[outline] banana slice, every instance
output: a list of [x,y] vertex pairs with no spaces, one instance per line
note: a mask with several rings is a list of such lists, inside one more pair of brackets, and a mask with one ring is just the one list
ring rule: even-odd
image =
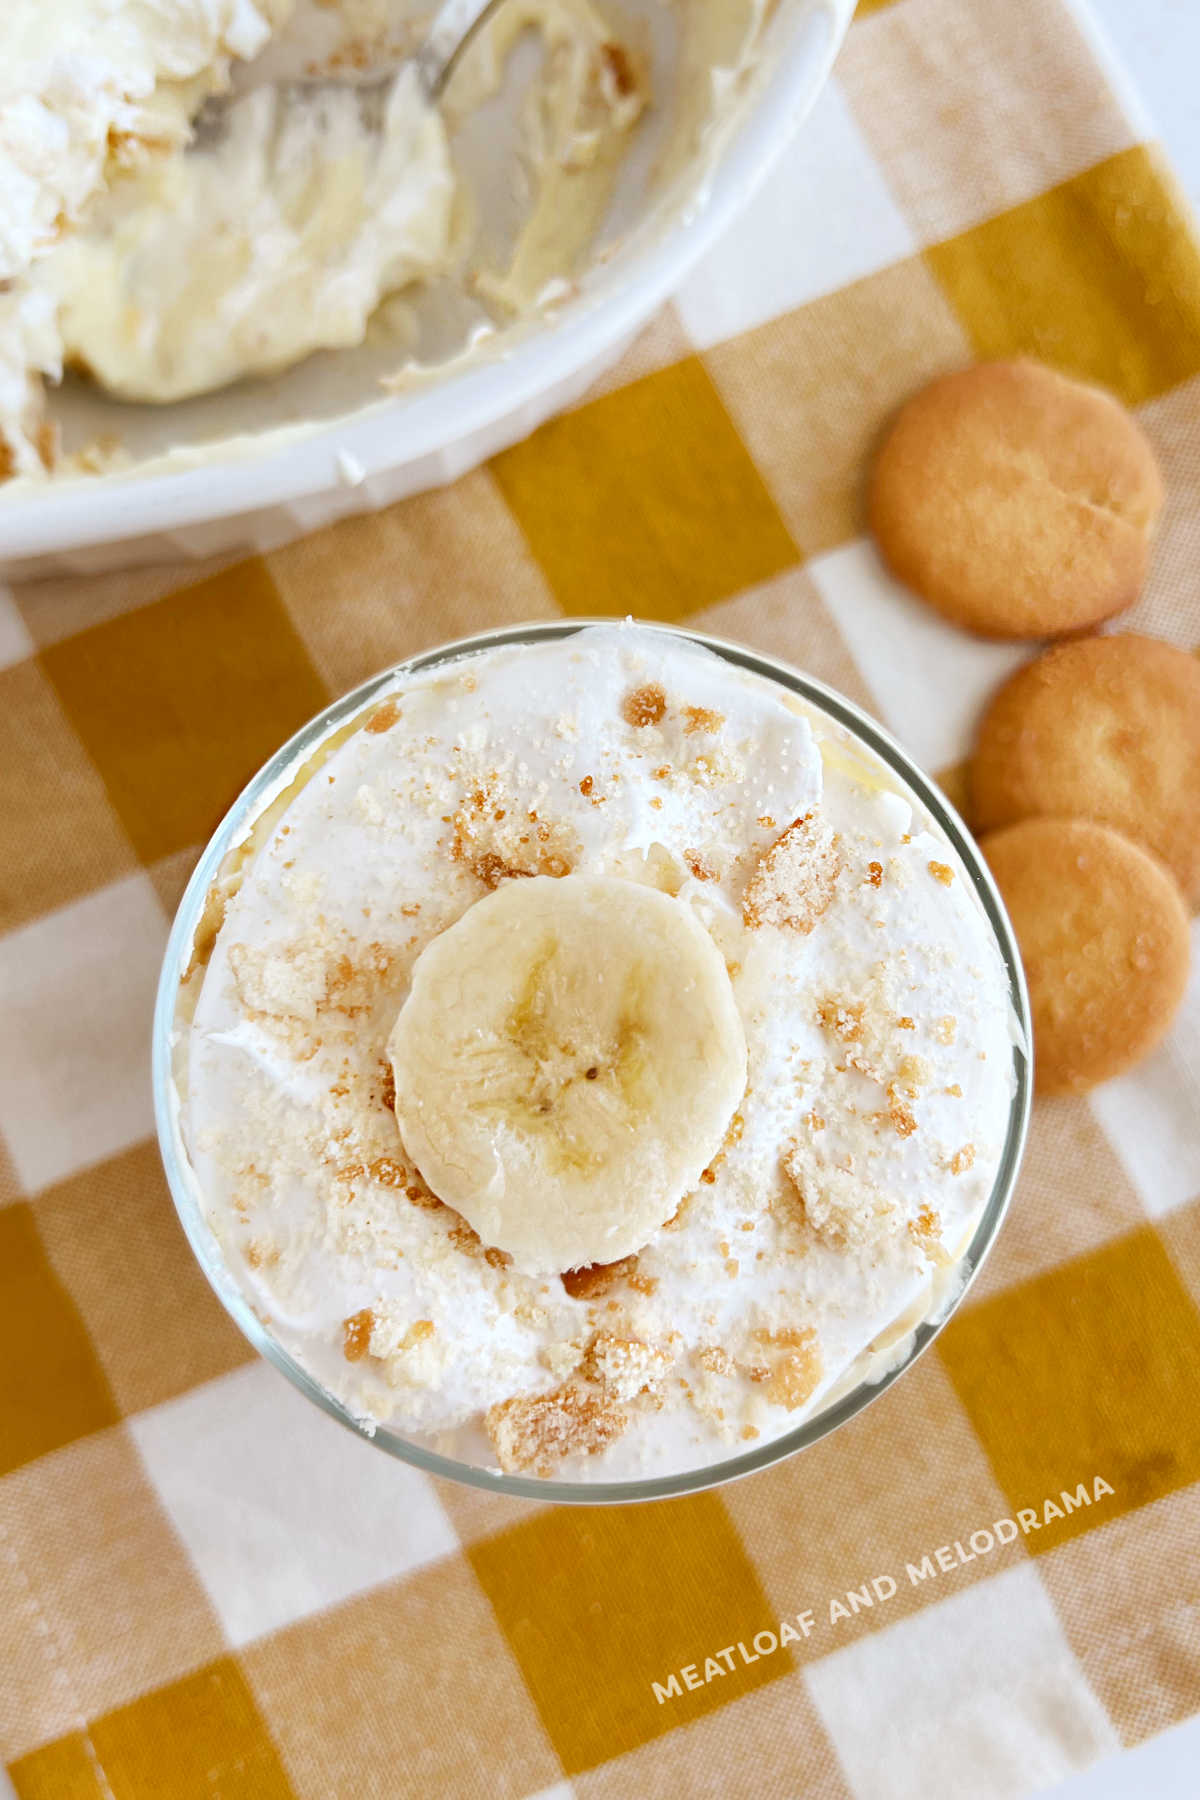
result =
[[415,964],[411,989],[389,1042],[398,1123],[407,1149],[433,1193],[460,1212],[487,1245],[506,1251],[527,1274],[546,1274],[618,1259],[640,1248],[671,1215],[718,1150],[747,1080],[745,1037],[722,955],[686,904],[658,890],[621,878],[570,875],[509,881],[484,898],[426,947]]

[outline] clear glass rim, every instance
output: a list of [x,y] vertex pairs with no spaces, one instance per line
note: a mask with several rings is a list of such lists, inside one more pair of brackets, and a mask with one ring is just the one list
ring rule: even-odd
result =
[[785,1434],[738,1455],[690,1470],[638,1480],[578,1482],[503,1474],[440,1455],[379,1424],[371,1431],[321,1386],[261,1322],[232,1276],[185,1173],[186,1159],[175,1106],[172,1050],[180,981],[209,890],[225,857],[284,774],[328,733],[348,721],[399,676],[411,675],[490,649],[569,637],[592,624],[614,624],[613,618],[576,618],[521,624],[460,638],[398,662],[341,697],[304,725],[252,778],[211,837],[183,894],[168,940],[155,1003],[152,1048],[152,1082],[159,1146],[172,1199],[194,1255],[222,1305],[255,1349],[326,1413],[379,1448],[426,1473],[499,1494],[557,1504],[614,1504],[680,1496],[727,1483],[783,1460],[827,1436],[886,1391],[920,1356],[957,1310],[991,1249],[1010,1204],[1027,1136],[1032,1100],[1032,1033],[1025,979],[1011,924],[988,868],[955,808],[880,725],[837,691],[783,662],[732,641],[655,621],[639,621],[650,629],[679,636],[714,652],[733,665],[784,687],[826,713],[865,743],[913,791],[955,848],[993,931],[1009,980],[1009,998],[1024,1040],[1013,1047],[1015,1086],[1006,1137],[992,1189],[961,1262],[958,1292],[940,1317],[916,1324],[908,1352],[875,1380],[860,1382],[829,1407]]

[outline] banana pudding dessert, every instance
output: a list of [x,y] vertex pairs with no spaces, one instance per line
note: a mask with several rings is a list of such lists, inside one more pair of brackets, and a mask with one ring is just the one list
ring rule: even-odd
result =
[[180,994],[173,1054],[181,1136],[198,1201],[230,1273],[271,1335],[353,1416],[470,1464],[557,1479],[623,1479],[690,1471],[787,1433],[842,1392],[892,1366],[917,1323],[946,1304],[1000,1164],[1015,1092],[1009,977],[991,926],[951,845],[898,775],[831,715],[679,634],[624,623],[491,647],[396,676],[285,771],[211,884]]
[[246,434],[306,431],[494,356],[534,317],[559,310],[688,167],[700,178],[723,141],[726,115],[758,59],[772,7],[764,0],[505,0],[452,58],[467,18],[417,0],[9,0],[0,9],[0,507],[20,504],[32,483],[204,464]]
[[[430,26],[429,8],[412,0],[93,0],[72,0],[61,11],[38,0],[12,0],[0,20],[0,480],[103,470],[117,453],[90,443],[65,457],[49,393],[70,372],[117,400],[162,406],[208,394],[245,378],[278,375],[318,352],[361,347],[370,331],[387,343],[386,301],[419,289],[438,291],[450,338],[481,329],[492,315],[467,300],[487,294],[499,319],[536,305],[550,284],[571,274],[576,254],[603,212],[617,167],[647,100],[632,58],[588,0],[511,0],[468,49],[444,105],[436,104],[413,59]],[[543,38],[543,67],[528,96],[527,144],[508,146],[514,177],[529,187],[527,228],[505,267],[491,267],[497,203],[462,186],[451,143],[464,119],[492,102],[526,31]],[[396,373],[415,329],[410,309],[393,307]],[[553,187],[565,218],[547,222]]]

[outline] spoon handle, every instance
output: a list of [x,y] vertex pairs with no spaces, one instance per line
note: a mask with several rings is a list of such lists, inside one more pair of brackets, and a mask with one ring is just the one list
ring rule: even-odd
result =
[[477,31],[503,0],[442,0],[430,26],[424,43],[414,59],[422,89],[431,101],[438,99],[458,59]]

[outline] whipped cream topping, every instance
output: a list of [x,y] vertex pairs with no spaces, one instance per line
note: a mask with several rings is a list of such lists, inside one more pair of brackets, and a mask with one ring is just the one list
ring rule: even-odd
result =
[[[954,852],[897,778],[827,716],[683,639],[635,626],[596,626],[556,642],[496,649],[397,682],[356,725],[328,742],[242,846],[211,916],[224,918],[187,975],[177,1059],[182,1131],[208,1219],[236,1276],[276,1335],[352,1411],[471,1461],[576,1478],[612,1478],[693,1468],[791,1429],[845,1382],[862,1357],[919,1318],[963,1249],[991,1189],[1012,1106],[1013,1064],[1007,979],[991,930]],[[525,1275],[429,1190],[397,1127],[387,1046],[420,952],[489,892],[524,875],[574,872],[650,883],[686,906],[723,956],[748,1048],[748,1083],[721,1148],[681,1204],[622,1262],[556,1277]]]

